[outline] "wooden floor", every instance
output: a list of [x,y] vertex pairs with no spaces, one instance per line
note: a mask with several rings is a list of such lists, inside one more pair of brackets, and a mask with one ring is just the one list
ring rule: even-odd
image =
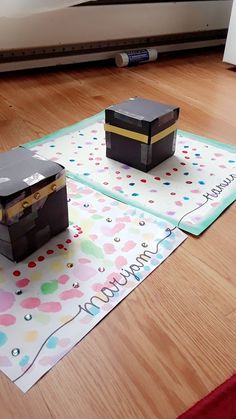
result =
[[[173,419],[229,377],[236,368],[236,215],[235,206],[231,206],[199,239],[191,237],[106,318],[76,347],[24,396],[4,375],[0,374],[0,418],[5,419],[83,419]],[[215,138],[230,144],[236,144],[236,72],[222,62],[222,51],[187,53],[174,57],[162,57],[158,62],[132,68],[119,69],[110,64],[88,65],[4,75],[0,76],[0,145],[3,150],[36,138],[73,123],[100,111],[107,106],[135,95],[175,104],[181,107],[180,129]]]

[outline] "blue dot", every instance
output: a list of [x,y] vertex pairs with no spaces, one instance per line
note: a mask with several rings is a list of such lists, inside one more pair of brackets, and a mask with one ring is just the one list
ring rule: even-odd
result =
[[159,221],[155,223],[161,228],[166,228],[167,227],[167,223],[164,221]]
[[170,236],[169,235],[169,239],[174,240],[176,237],[175,233],[172,232]]
[[70,159],[70,162],[75,162],[75,159]]
[[189,148],[189,146],[187,145],[185,145],[184,148]]
[[53,144],[51,145],[49,146],[51,147],[55,147],[55,145]]
[[199,157],[200,155],[200,153],[195,153],[195,156]]
[[97,140],[97,137],[93,137],[93,140]]
[[152,261],[151,259],[151,264],[154,266],[156,266],[160,263],[156,260],[154,258]]
[[197,182],[201,185],[204,185],[205,183],[205,182],[201,180]]
[[85,176],[89,176],[90,174],[91,173],[86,173],[88,172],[82,174]]
[[235,160],[228,160],[229,163],[235,163]]
[[172,247],[172,243],[170,241],[166,240],[164,240],[161,244],[164,248],[170,250]]
[[130,186],[134,186],[136,184],[134,183],[129,183]]
[[2,346],[7,342],[7,338],[6,334],[0,331],[0,346]]
[[156,258],[157,257],[159,259],[163,259],[163,255],[161,254],[157,254]]
[[165,182],[162,184],[166,185],[170,185],[170,182]]
[[91,306],[93,307],[89,308],[90,313],[92,313],[92,315],[96,315],[100,312],[100,308],[98,307]]
[[184,172],[185,177],[186,176],[189,175],[189,172]]
[[80,149],[84,147],[81,146],[76,147]]
[[132,196],[138,196],[140,194],[136,193],[133,193]]
[[197,162],[193,162],[192,165],[198,165],[198,163]]
[[191,198],[184,196],[183,199],[185,200],[189,200]]
[[59,339],[57,337],[53,336],[51,337],[50,337],[46,345],[47,348],[51,349],[55,349],[59,341]]
[[135,277],[137,278],[134,278],[138,281],[140,281],[142,278],[142,274],[140,273],[136,273],[135,271]]
[[144,270],[146,271],[150,271],[150,267],[148,266],[144,266]]
[[23,357],[19,363],[20,366],[23,367],[28,364],[29,360],[30,359],[28,355],[27,355]]
[[84,136],[84,134],[83,133],[79,133],[80,136]]

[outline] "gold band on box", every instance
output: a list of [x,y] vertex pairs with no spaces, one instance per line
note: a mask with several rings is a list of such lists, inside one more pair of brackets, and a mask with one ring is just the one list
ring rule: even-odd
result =
[[0,220],[1,222],[3,217],[4,211],[8,219],[14,218],[13,217],[20,213],[25,209],[40,201],[40,200],[45,198],[51,194],[62,188],[66,183],[66,179],[65,175],[64,175],[44,187],[40,190],[26,197],[22,200],[10,207],[5,210],[0,209]]
[[[138,133],[134,131],[129,130],[114,126],[106,123],[105,126],[105,131],[120,135],[124,137],[126,137],[147,144],[149,143],[149,136],[144,134]],[[177,123],[174,123],[174,124],[162,131],[151,137],[150,145],[151,144],[153,144],[161,140],[170,134],[177,129]]]

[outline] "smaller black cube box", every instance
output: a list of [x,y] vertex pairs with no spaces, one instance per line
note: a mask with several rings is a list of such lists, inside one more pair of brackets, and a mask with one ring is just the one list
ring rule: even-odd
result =
[[128,100],[122,103],[110,107],[105,110],[106,155],[108,157],[126,164],[146,172],[174,154],[175,150],[176,132],[176,124],[179,114],[179,108],[136,97]]
[[33,152],[22,147],[18,147],[8,152],[0,154],[0,253],[4,255],[15,262],[19,262],[46,243],[48,240],[68,227],[68,214],[66,184],[65,172],[64,167],[54,162],[46,160]]

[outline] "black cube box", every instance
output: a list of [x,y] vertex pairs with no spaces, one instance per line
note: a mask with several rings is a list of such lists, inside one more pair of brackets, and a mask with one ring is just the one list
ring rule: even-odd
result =
[[68,227],[68,212],[65,171],[64,167],[52,161],[47,160],[27,149],[22,147],[18,147],[8,152],[0,154],[0,253],[13,261],[18,262],[22,260],[48,241],[48,240]]
[[126,164],[146,172],[174,154],[175,150],[176,132],[176,122],[179,116],[179,108],[152,101],[136,97],[110,107],[105,110],[106,155],[108,157]]

